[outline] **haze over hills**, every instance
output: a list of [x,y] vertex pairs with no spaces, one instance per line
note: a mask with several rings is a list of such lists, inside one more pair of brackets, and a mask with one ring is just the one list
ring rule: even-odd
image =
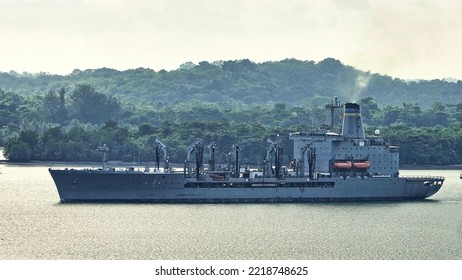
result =
[[68,92],[74,89],[77,84],[88,84],[93,86],[100,92],[109,96],[113,96],[120,100],[152,104],[158,108],[177,103],[188,102],[192,100],[217,103],[224,107],[234,104],[255,105],[282,103],[292,106],[324,105],[337,95],[342,101],[357,101],[365,97],[371,97],[380,105],[401,105],[405,103],[415,103],[424,108],[428,108],[435,102],[456,104],[462,102],[462,80],[405,80],[359,70],[351,66],[345,65],[333,58],[328,58],[319,62],[290,59],[260,63],[254,63],[247,59],[230,61],[201,62],[197,65],[189,62],[182,65],[176,70],[168,71],[163,70],[157,71],[141,68],[122,71],[106,68],[82,70],[77,69],[67,75],[57,75],[45,73],[31,74],[27,73],[19,74],[14,72],[0,73],[0,88],[6,92],[10,91],[23,96],[40,95],[63,88]]

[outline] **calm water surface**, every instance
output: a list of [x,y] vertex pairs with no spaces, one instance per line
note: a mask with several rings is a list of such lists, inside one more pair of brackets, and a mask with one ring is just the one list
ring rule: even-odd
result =
[[462,259],[462,182],[459,178],[459,171],[449,170],[401,171],[402,175],[441,175],[447,177],[443,187],[436,195],[424,201],[410,202],[271,204],[206,204],[200,205],[176,204],[61,204],[53,182],[45,165],[14,165],[0,164],[0,259],[322,259]]

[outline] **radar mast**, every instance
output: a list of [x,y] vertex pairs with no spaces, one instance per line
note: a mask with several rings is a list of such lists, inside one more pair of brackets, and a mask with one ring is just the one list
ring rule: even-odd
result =
[[343,108],[343,104],[339,101],[337,96],[335,96],[331,103],[326,104],[325,107],[326,109],[330,110],[331,115],[330,116],[330,124],[329,131],[333,132],[334,128],[334,115],[335,109],[338,109]]

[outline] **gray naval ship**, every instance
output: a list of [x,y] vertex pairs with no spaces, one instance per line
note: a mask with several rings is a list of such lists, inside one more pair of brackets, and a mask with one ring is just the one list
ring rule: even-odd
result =
[[[204,142],[200,140],[189,146],[184,168],[176,170],[168,166],[167,147],[160,141],[156,139],[156,148],[157,168],[144,167],[144,170],[113,168],[105,167],[103,158],[103,168],[95,169],[49,169],[62,202],[83,201],[125,201],[191,203],[252,202],[278,202],[408,200],[424,199],[436,193],[442,187],[444,177],[408,177],[399,175],[399,158],[398,147],[387,144],[378,134],[371,137],[365,137],[359,105],[354,103],[340,104],[336,99],[329,105],[333,117],[334,108],[343,108],[343,121],[341,134],[330,131],[306,133],[299,132],[290,134],[288,138],[293,141],[293,159],[288,166],[283,166],[283,149],[281,140],[275,141],[267,140],[266,155],[262,168],[258,170],[242,169],[239,162],[239,145],[233,145],[229,167],[221,170],[215,163],[215,145],[211,143],[209,167],[205,169],[203,164]],[[165,162],[165,168],[159,168],[161,153]],[[105,155],[107,148],[101,149]]]

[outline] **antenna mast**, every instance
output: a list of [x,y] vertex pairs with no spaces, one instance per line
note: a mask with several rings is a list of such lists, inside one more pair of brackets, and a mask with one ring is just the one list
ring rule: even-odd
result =
[[332,131],[333,131],[334,125],[334,115],[335,109],[339,109],[343,107],[343,104],[339,102],[338,98],[336,95],[333,100],[329,103],[325,105],[325,108],[330,110],[331,115],[330,118],[330,125],[329,130]]
[[105,169],[106,154],[109,150],[109,147],[106,146],[106,144],[102,144],[98,149],[103,154],[102,157],[102,165],[104,171]]

